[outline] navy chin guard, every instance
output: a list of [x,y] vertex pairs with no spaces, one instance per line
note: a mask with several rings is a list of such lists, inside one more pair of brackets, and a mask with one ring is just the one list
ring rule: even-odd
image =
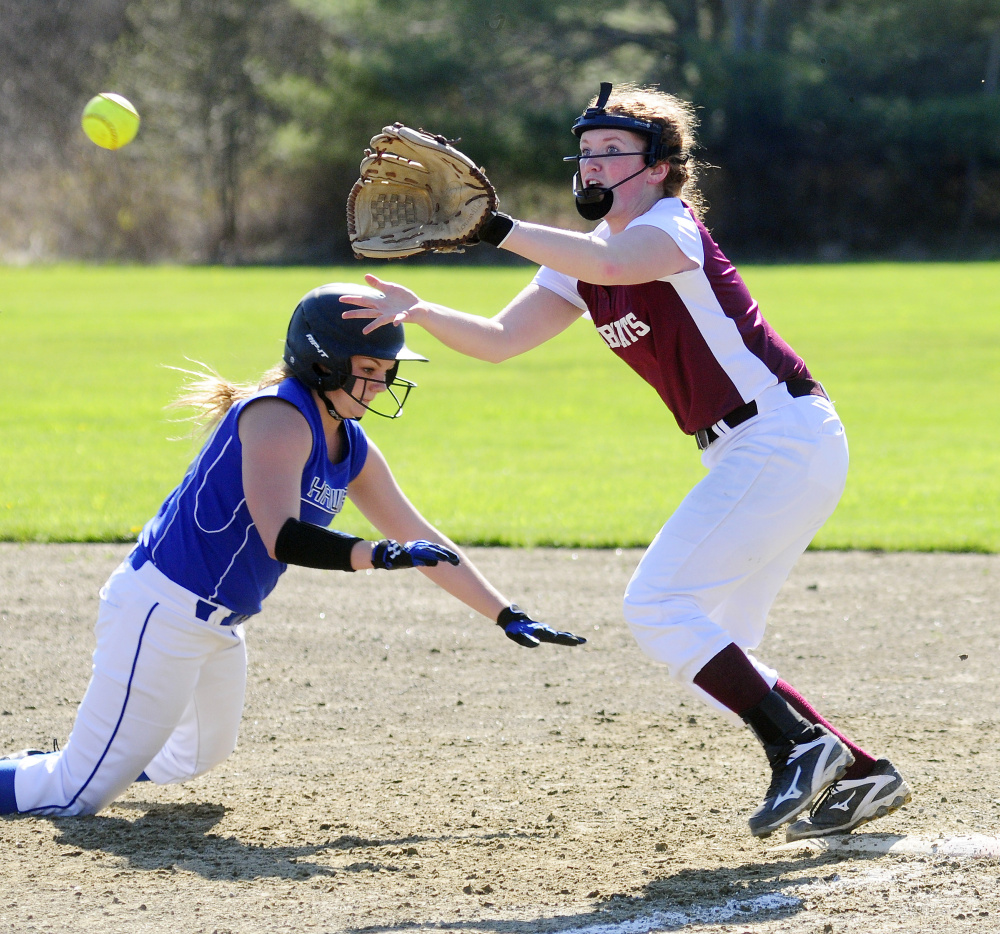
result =
[[605,109],[612,90],[611,82],[601,82],[598,98],[593,107],[589,107],[573,124],[572,131],[579,138],[585,131],[593,129],[619,129],[643,135],[648,139],[648,147],[645,151],[608,154],[600,157],[642,155],[646,158],[643,168],[610,188],[599,186],[584,187],[579,169],[580,155],[564,157],[564,161],[575,161],[579,165],[573,181],[573,192],[578,213],[588,221],[600,220],[610,211],[614,200],[613,189],[635,177],[643,171],[681,152],[681,148],[677,146],[667,146],[662,139],[663,128],[659,123],[621,114],[608,114]]

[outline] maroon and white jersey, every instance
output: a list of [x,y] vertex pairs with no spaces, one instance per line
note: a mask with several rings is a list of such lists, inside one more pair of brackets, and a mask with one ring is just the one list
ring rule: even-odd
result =
[[[804,362],[765,320],[739,274],[689,208],[679,198],[665,198],[627,226],[653,225],[671,235],[685,255],[699,264],[697,268],[643,284],[606,286],[590,284],[542,266],[533,281],[588,312],[606,344],[656,390],[688,435],[708,427],[778,382],[811,376]],[[593,233],[607,240],[611,232],[603,221]]]

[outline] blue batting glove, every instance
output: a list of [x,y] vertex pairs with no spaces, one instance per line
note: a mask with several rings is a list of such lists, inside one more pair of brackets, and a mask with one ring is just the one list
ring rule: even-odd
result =
[[387,570],[438,565],[438,561],[444,561],[452,565],[458,565],[460,560],[457,554],[442,545],[422,540],[412,541],[402,544],[390,538],[377,542],[372,551],[372,559],[373,567]]
[[542,623],[533,620],[516,605],[513,604],[501,611],[497,619],[497,624],[504,629],[506,636],[523,647],[533,648],[544,642],[568,646],[574,646],[586,643],[586,639],[568,632],[557,631]]

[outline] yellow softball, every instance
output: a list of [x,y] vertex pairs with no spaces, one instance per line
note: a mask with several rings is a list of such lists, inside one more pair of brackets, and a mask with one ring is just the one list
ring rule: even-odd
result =
[[123,96],[109,92],[102,92],[91,99],[84,109],[82,116],[82,127],[87,136],[100,147],[111,150],[119,149],[133,140],[138,132],[140,121],[139,115],[133,105]]

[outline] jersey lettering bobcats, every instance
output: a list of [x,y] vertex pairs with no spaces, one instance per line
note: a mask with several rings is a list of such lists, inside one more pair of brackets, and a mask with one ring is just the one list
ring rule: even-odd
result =
[[611,323],[596,328],[611,349],[627,347],[634,343],[641,337],[649,333],[651,329],[647,324],[637,319],[634,313],[629,314]]

